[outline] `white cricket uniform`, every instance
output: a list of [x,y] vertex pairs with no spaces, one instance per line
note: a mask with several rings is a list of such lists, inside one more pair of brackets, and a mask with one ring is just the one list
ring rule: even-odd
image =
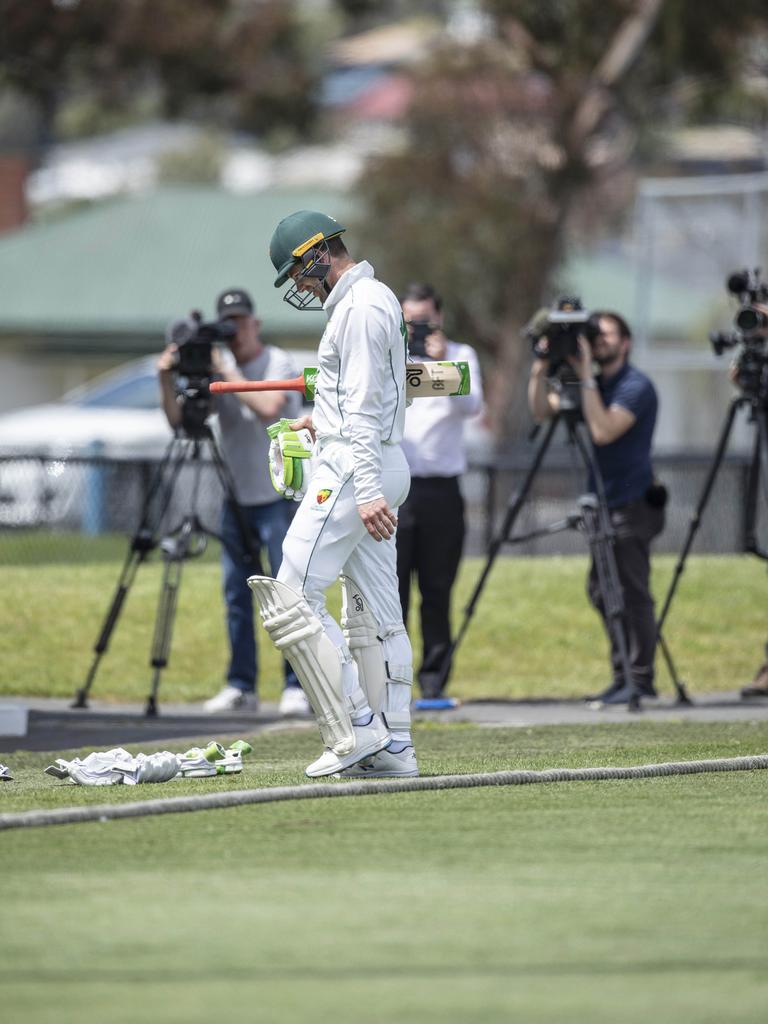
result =
[[[318,373],[313,422],[318,439],[310,484],[286,536],[278,579],[302,593],[345,660],[350,657],[340,628],[325,609],[325,591],[341,574],[350,575],[367,598],[368,606],[380,626],[379,638],[395,634],[404,636],[397,581],[395,537],[377,542],[368,534],[356,506],[382,496],[394,512],[408,496],[410,473],[400,443],[404,433],[406,342],[401,306],[390,289],[374,278],[372,265],[362,261],[344,272],[323,305],[329,320],[318,349]],[[406,653],[400,649],[398,661],[402,662]]]

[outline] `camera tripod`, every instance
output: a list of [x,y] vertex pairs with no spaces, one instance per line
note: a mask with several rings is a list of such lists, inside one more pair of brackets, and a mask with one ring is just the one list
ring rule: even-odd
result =
[[[95,656],[82,688],[77,691],[72,708],[87,708],[89,695],[102,657],[105,653],[132,583],[139,567],[158,546],[164,559],[161,589],[156,613],[150,659],[152,682],[145,708],[146,717],[155,717],[158,712],[157,698],[162,670],[167,666],[184,561],[203,555],[209,536],[224,544],[222,536],[203,525],[197,513],[203,450],[207,449],[227,500],[233,507],[253,573],[262,573],[259,557],[243,512],[236,499],[232,476],[220,453],[209,427],[197,424],[190,433],[178,428],[153,476],[144,502],[139,525],[131,540],[113,597],[94,647]],[[166,518],[181,469],[186,464],[191,464],[193,471],[192,509],[168,532],[161,534],[161,527]]]
[[754,427],[752,457],[749,470],[743,521],[744,551],[768,562],[768,552],[760,547],[757,536],[758,496],[762,485],[764,499],[768,505],[768,396],[766,387],[762,386],[755,394],[742,394],[731,401],[721,431],[713,459],[708,472],[677,563],[657,624],[657,641],[662,650],[669,673],[678,692],[685,692],[662,632],[682,573],[712,491],[729,442],[736,416],[740,409],[745,408],[749,411],[749,420]]
[[[574,402],[573,407],[563,407],[549,421],[544,435],[521,485],[511,501],[501,528],[490,544],[485,565],[466,606],[462,623],[444,659],[441,682],[445,685],[453,657],[467,630],[492,567],[503,545],[518,543],[569,529],[578,529],[585,535],[596,569],[598,586],[603,605],[606,623],[619,655],[623,680],[629,691],[628,711],[640,710],[640,695],[632,677],[624,625],[624,601],[614,553],[614,532],[605,497],[604,486],[589,433],[581,418],[580,410]],[[586,469],[591,473],[596,493],[584,495],[578,502],[579,511],[563,520],[525,534],[513,534],[512,530],[526,500],[558,426],[562,420],[566,428],[569,442],[574,445]]]

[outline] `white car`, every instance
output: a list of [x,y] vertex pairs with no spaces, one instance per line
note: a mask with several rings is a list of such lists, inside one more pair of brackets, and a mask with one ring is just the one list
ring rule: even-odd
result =
[[[0,527],[66,526],[99,533],[103,529],[131,529],[137,522],[147,484],[146,465],[161,459],[173,434],[161,407],[155,355],[128,362],[67,393],[61,400],[29,407],[0,415]],[[191,500],[192,474],[186,466],[174,488],[180,507]],[[218,483],[202,496],[210,516],[221,503]],[[292,352],[297,369],[313,363],[314,352]],[[208,461],[208,452],[203,448],[202,458]]]
[[107,373],[65,395],[60,401],[28,407],[0,416],[0,526],[82,525],[87,518],[89,497],[95,493],[97,479],[88,460],[98,457],[116,460],[154,460],[160,458],[172,435],[161,408],[155,356],[133,361]]
[[101,455],[110,458],[126,458],[159,457],[170,439],[171,432],[161,408],[155,357],[147,357],[123,365],[68,393],[60,401],[23,408],[0,416],[0,454],[18,454],[60,458]]

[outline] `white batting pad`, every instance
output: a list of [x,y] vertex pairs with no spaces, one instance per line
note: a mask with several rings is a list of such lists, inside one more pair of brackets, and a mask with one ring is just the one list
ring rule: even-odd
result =
[[342,604],[341,625],[345,640],[357,666],[359,682],[373,711],[380,714],[384,704],[386,687],[386,668],[383,648],[379,638],[376,619],[370,610],[361,588],[352,578],[345,575],[341,577],[342,587]]
[[263,623],[274,644],[292,666],[313,708],[324,743],[335,753],[341,756],[351,753],[355,745],[355,737],[343,694],[340,656],[336,648],[325,633],[319,619],[302,596],[286,584],[269,577],[250,576],[248,582],[258,606]]

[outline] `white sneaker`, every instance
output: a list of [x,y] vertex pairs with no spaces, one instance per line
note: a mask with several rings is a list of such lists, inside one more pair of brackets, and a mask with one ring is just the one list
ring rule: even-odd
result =
[[386,749],[353,765],[342,772],[343,778],[364,778],[415,777],[419,775],[414,746],[408,746],[404,750],[394,753]]
[[237,741],[225,750],[221,744],[216,741],[210,741],[205,748],[192,748],[184,753],[177,755],[178,767],[178,775],[184,777],[207,777],[217,775],[240,773],[242,769],[242,758],[244,753],[248,753],[252,751],[251,745],[244,741]]
[[391,742],[391,736],[384,723],[378,715],[373,715],[371,722],[367,725],[353,725],[356,742],[354,749],[348,754],[341,757],[327,747],[320,757],[306,768],[305,774],[312,778],[332,775],[338,773],[388,746]]
[[213,713],[236,711],[247,711],[254,712],[258,710],[258,699],[254,693],[246,692],[236,687],[226,686],[215,696],[204,703],[203,707],[206,712]]
[[285,687],[282,693],[279,704],[279,714],[284,717],[295,716],[310,716],[312,712],[311,706],[307,697],[301,687],[295,686]]

